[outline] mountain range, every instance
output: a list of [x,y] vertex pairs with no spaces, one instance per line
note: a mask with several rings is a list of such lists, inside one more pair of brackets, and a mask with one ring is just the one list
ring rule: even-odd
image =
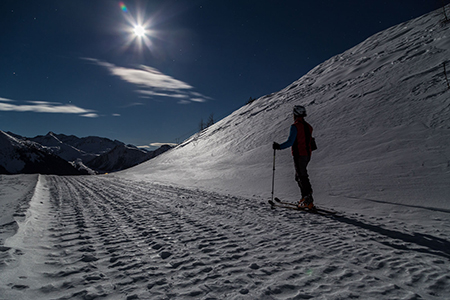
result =
[[134,166],[150,159],[170,149],[172,146],[165,145],[154,151],[146,151],[132,145],[126,145],[122,142],[105,138],[93,136],[80,138],[72,135],[57,134],[50,132],[44,136],[40,135],[33,138],[28,138],[9,132],[4,132],[0,130],[0,174],[38,173],[45,174],[68,175],[81,175],[105,173],[119,171]]

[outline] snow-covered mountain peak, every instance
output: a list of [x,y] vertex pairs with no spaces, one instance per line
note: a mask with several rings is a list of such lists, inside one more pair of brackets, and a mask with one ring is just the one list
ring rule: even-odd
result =
[[33,173],[69,175],[81,174],[75,168],[66,161],[52,154],[44,147],[37,143],[30,141],[22,140],[0,130],[0,174]]
[[46,137],[52,138],[59,142],[60,143],[62,143],[54,132],[51,131],[47,133]]
[[0,130],[0,150],[5,151],[11,147],[20,147],[22,146],[22,142],[18,139],[12,136],[5,132]]

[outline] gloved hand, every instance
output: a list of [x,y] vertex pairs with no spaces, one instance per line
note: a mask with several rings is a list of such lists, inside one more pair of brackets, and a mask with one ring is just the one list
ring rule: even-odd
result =
[[278,143],[274,142],[273,145],[273,149],[276,150],[280,150],[280,145]]

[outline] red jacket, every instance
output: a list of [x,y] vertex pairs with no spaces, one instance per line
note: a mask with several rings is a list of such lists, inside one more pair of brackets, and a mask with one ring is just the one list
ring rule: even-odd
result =
[[[313,129],[311,125],[306,122],[303,117],[298,117],[295,121],[293,125],[297,128],[297,134],[296,139],[292,147],[292,154],[302,156],[311,156],[311,141],[312,133]],[[305,130],[305,125],[307,126],[306,131]]]

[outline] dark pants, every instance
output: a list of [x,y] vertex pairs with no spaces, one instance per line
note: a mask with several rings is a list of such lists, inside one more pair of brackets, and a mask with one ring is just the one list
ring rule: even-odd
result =
[[296,174],[295,175],[295,179],[297,182],[301,191],[302,198],[308,195],[311,195],[313,191],[310,183],[308,174],[307,170],[307,166],[311,158],[310,156],[295,156],[294,154],[294,162]]

